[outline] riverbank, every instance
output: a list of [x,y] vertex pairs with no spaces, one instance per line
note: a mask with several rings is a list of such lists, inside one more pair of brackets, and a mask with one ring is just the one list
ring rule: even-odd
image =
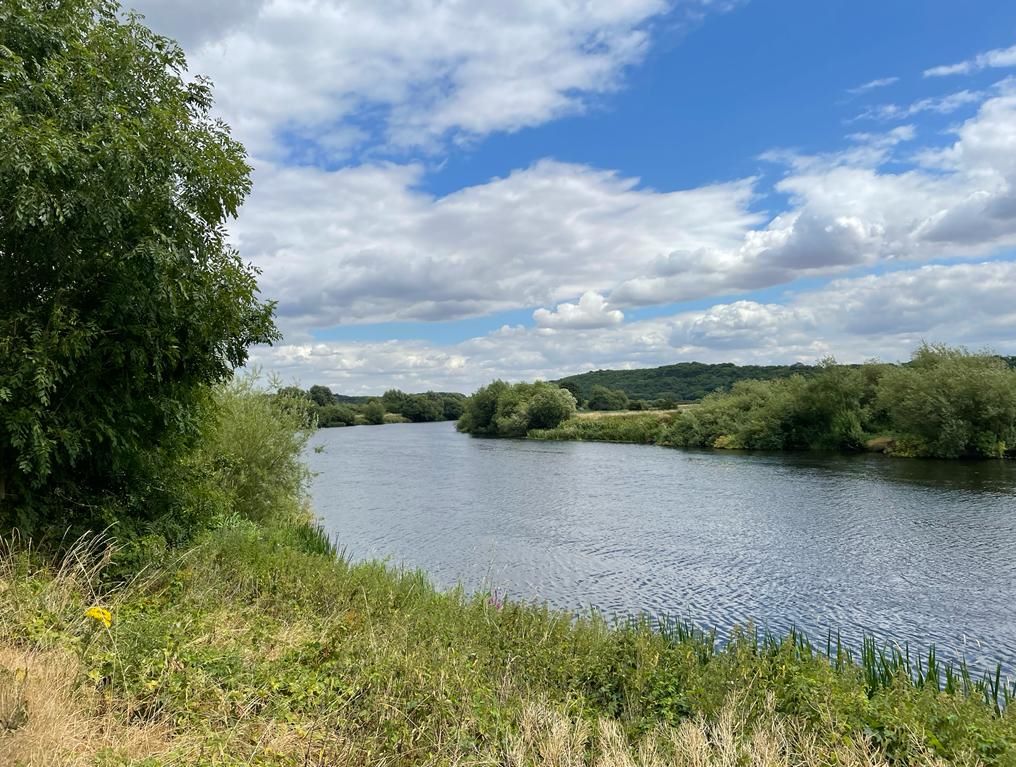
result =
[[296,765],[375,764],[566,765],[761,764],[768,765],[1011,764],[1016,755],[1016,713],[996,710],[994,692],[965,685],[961,676],[911,661],[922,683],[907,675],[904,661],[869,647],[856,664],[832,647],[831,660],[795,636],[777,643],[746,632],[721,649],[700,633],[675,626],[662,632],[644,624],[612,627],[596,617],[579,618],[487,594],[439,593],[418,573],[397,572],[377,563],[346,563],[314,529],[299,525],[265,526],[238,521],[205,534],[195,546],[149,568],[126,586],[104,586],[101,571],[112,555],[100,544],[77,547],[60,562],[44,564],[22,547],[7,545],[0,563],[0,763],[75,765]]
[[466,403],[458,430],[481,436],[528,437],[537,439],[630,442],[692,448],[801,451],[806,450],[853,452],[871,450],[904,457],[957,458],[998,458],[1016,456],[1016,371],[1002,358],[986,353],[971,353],[961,348],[921,345],[907,364],[868,363],[846,367],[828,360],[808,375],[796,375],[770,380],[740,380],[728,391],[717,391],[684,410],[639,412],[592,418],[577,414],[573,393],[566,394],[572,401],[550,410],[542,402],[550,396],[546,384],[507,384],[498,381],[477,391]]
[[623,413],[579,413],[552,429],[532,429],[527,434],[528,439],[562,441],[595,441],[621,443],[668,445],[667,432],[679,411],[646,411]]
[[[628,412],[579,412],[572,418],[551,429],[533,429],[526,435],[528,439],[548,441],[586,441],[656,445],[666,447],[677,447],[670,435],[674,421],[683,414],[691,412],[697,405],[686,405],[679,409],[658,411]],[[897,439],[891,436],[880,435],[864,439],[854,450],[891,455],[907,455],[899,450]],[[734,440],[719,438],[710,446],[699,445],[695,447],[709,447],[715,449],[728,449],[740,447]]]

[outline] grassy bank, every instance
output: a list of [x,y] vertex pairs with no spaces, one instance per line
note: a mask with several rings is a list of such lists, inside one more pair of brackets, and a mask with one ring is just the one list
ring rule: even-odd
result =
[[111,554],[100,544],[77,547],[62,560],[47,563],[15,543],[0,558],[0,763],[42,765],[431,765],[1010,765],[1016,757],[1016,712],[997,711],[994,691],[984,692],[953,674],[947,691],[930,682],[916,685],[901,661],[871,649],[857,664],[832,650],[832,661],[794,637],[778,642],[743,633],[722,650],[701,634],[677,628],[663,633],[641,624],[613,628],[594,617],[581,619],[485,594],[439,593],[421,575],[342,561],[310,528],[234,522],[204,535],[197,545],[120,586],[104,586],[101,571]]
[[529,439],[548,440],[602,441],[609,442],[645,444],[664,444],[668,429],[679,411],[651,411],[645,412],[593,413],[581,413],[551,429],[533,429],[527,435]]

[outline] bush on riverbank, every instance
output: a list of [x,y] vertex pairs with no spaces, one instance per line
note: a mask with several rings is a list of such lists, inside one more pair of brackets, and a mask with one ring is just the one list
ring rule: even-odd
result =
[[97,528],[115,522],[144,527],[180,516],[176,486],[182,457],[192,448],[209,391],[246,363],[250,345],[277,340],[273,305],[258,294],[255,270],[229,244],[224,233],[251,188],[244,150],[215,115],[210,84],[189,72],[179,45],[146,29],[139,17],[121,15],[117,2],[69,0],[62,2],[6,2],[0,5],[0,204],[0,526],[38,531]]
[[479,390],[465,401],[462,415],[456,424],[459,431],[481,436],[524,437],[533,429],[552,429],[576,414],[576,402],[574,396],[566,390],[545,382],[511,384],[501,381],[496,381]]
[[377,563],[349,564],[306,525],[258,525],[236,517],[204,535],[198,546],[165,559],[128,585],[105,591],[98,573],[109,554],[99,544],[77,548],[62,562],[46,565],[14,544],[0,556],[0,721],[0,763],[83,765],[333,765],[337,764],[604,765],[1009,765],[1016,756],[1016,711],[999,713],[980,695],[916,685],[902,672],[871,676],[844,657],[830,661],[798,639],[765,642],[751,632],[740,633],[722,650],[701,633],[674,626],[663,633],[642,622],[613,628],[594,616],[574,620],[568,615],[486,594],[437,593],[419,573],[397,573]]
[[680,446],[758,449],[861,449],[870,438],[887,436],[887,451],[905,455],[947,458],[965,457],[1000,457],[1016,448],[1016,371],[996,356],[940,346],[921,345],[908,365],[867,364],[851,368],[825,363],[821,371],[809,377],[797,376],[771,381],[748,381],[735,384],[730,393],[711,395],[675,420],[664,441]]

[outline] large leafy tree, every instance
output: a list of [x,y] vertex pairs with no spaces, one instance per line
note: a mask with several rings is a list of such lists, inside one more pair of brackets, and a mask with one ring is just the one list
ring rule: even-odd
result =
[[196,403],[211,384],[222,381],[247,360],[249,345],[276,339],[272,305],[259,299],[254,272],[227,243],[224,228],[251,188],[244,149],[213,116],[210,84],[187,78],[184,55],[176,43],[152,33],[136,16],[122,17],[117,3],[106,0],[0,0],[0,463],[0,510],[23,509],[58,497],[69,508],[89,493],[132,493],[134,478],[151,464],[153,452],[165,451],[193,429]]

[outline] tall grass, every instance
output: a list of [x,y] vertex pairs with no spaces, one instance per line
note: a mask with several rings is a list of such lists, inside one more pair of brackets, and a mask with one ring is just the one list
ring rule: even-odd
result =
[[603,415],[594,418],[582,417],[571,418],[553,429],[531,430],[527,435],[529,439],[548,440],[598,441],[643,444],[654,444],[661,441],[674,415],[672,412],[660,412],[650,411]]
[[[0,752],[11,764],[194,765],[612,765],[876,765],[1011,764],[1016,755],[1016,716],[1006,705],[1001,681],[961,683],[963,671],[902,657],[868,642],[857,657],[830,636],[823,651],[797,631],[782,637],[745,628],[720,644],[715,635],[678,621],[635,619],[613,624],[595,614],[578,618],[540,606],[433,589],[421,574],[343,560],[320,532],[234,519],[203,537],[196,547],[149,570],[144,577],[108,592],[100,571],[117,553],[92,544],[65,561],[49,562],[10,544],[0,559],[0,708],[25,690],[24,680],[60,691],[56,704],[71,724],[44,738],[58,715],[34,711],[30,699],[25,722],[15,710],[11,732],[0,733]],[[113,613],[108,629],[84,613],[97,603]]]

